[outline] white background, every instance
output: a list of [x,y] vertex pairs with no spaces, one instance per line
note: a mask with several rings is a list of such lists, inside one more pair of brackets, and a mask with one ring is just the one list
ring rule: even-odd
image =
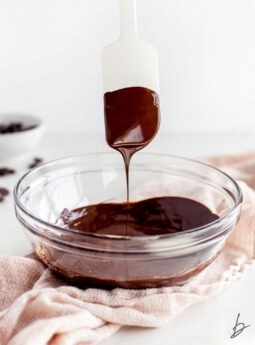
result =
[[[141,38],[158,48],[160,59],[160,90],[162,121],[162,128],[166,130],[245,130],[255,128],[255,0],[137,0],[138,31]],[[117,39],[119,34],[118,9],[118,0],[0,0],[0,113],[13,112],[33,113],[41,116],[52,130],[82,130],[95,131],[104,129],[100,54],[103,47]]]
[[[137,0],[138,31],[141,38],[158,48],[160,59],[160,92],[162,116],[162,129],[176,131],[170,135],[160,136],[161,140],[155,140],[150,147],[156,151],[191,156],[255,150],[255,132],[246,135],[246,131],[255,130],[255,0]],[[86,135],[73,135],[75,131],[104,131],[100,54],[103,47],[119,37],[118,0],[0,0],[0,113],[19,112],[36,114],[44,118],[53,134],[47,133],[37,151],[46,161],[86,150],[90,151],[90,145],[97,150],[106,150],[104,136]],[[215,298],[196,305],[172,320],[170,324],[160,329],[123,329],[104,344],[136,344],[142,342],[149,344],[206,344],[253,345],[255,324],[254,309],[250,308],[253,299],[254,272]],[[5,234],[0,244],[0,254],[22,255],[31,248],[14,215],[13,202],[10,197],[1,205],[0,216]],[[236,339],[229,339],[238,312],[242,313],[240,321],[252,325]],[[9,187],[16,183],[17,175],[10,175],[1,180],[2,185]],[[69,135],[55,135],[55,130],[70,131]],[[207,135],[210,130],[219,132]],[[230,130],[236,133],[225,134]]]

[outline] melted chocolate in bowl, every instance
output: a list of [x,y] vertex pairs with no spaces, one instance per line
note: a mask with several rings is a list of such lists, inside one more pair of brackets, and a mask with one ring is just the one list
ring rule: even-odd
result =
[[[212,254],[208,260],[201,260],[203,256],[207,257],[209,249],[202,248],[195,254],[170,258],[151,253],[147,255],[144,263],[140,261],[139,254],[131,253],[128,258],[125,253],[116,253],[108,252],[108,246],[103,244],[102,240],[100,252],[88,251],[85,259],[77,254],[67,253],[59,249],[42,246],[36,250],[40,258],[58,275],[73,284],[83,288],[92,286],[106,289],[118,287],[136,289],[165,286],[176,284],[182,284],[200,271],[210,263],[218,253]],[[154,236],[174,233],[196,228],[217,220],[218,216],[214,214],[205,206],[200,203],[190,199],[181,197],[158,197],[131,203],[103,203],[70,210],[64,209],[59,218],[58,224],[75,231],[104,235],[122,236],[124,232],[133,238],[144,236]],[[170,273],[181,270],[181,274],[177,275]],[[68,234],[66,240],[70,237],[70,243],[72,235]],[[112,271],[112,279],[108,278]],[[110,244],[114,247],[114,241]],[[194,266],[194,262],[200,263]],[[144,269],[145,263],[146,271]]]
[[174,233],[197,228],[216,220],[218,216],[212,213],[207,207],[196,201],[186,198],[165,196],[167,197],[157,197],[136,202],[110,203],[104,203],[82,207],[74,210],[70,210],[64,209],[60,216],[60,225],[62,222],[67,229],[106,235],[129,236],[150,236]]

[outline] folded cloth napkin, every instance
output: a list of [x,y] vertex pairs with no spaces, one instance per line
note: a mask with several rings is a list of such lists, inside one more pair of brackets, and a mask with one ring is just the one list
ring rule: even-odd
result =
[[239,223],[230,236],[226,245],[216,260],[212,263],[194,279],[185,285],[141,290],[115,289],[111,291],[90,288],[85,290],[66,285],[52,274],[50,270],[34,257],[20,257],[0,256],[0,345],[68,345],[95,344],[108,337],[124,325],[147,327],[158,327],[164,325],[172,318],[191,305],[218,294],[236,280],[241,278],[247,270],[255,269],[255,152],[246,155],[222,157],[212,157],[202,160],[224,170],[238,180],[242,189],[244,197]]

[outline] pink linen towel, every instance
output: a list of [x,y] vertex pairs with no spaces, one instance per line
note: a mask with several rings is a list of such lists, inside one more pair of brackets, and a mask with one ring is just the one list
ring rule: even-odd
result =
[[247,270],[255,269],[255,152],[239,156],[213,157],[203,160],[220,168],[233,176],[239,183],[244,195],[244,199],[241,211],[241,215],[238,225],[229,238],[226,246],[217,259],[195,278],[183,286],[177,286],[153,289],[136,290],[116,289],[108,291],[93,288],[82,290],[71,286],[65,285],[59,280],[33,256],[27,257],[16,257],[0,256],[0,345],[85,345],[98,343],[118,330],[121,326],[126,325],[145,327],[158,327],[164,325],[172,318],[191,305],[218,294],[236,280],[241,278]]

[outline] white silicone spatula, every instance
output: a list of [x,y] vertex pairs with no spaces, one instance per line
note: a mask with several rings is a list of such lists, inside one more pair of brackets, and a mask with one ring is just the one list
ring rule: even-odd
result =
[[107,143],[123,155],[126,173],[127,189],[127,201],[129,201],[129,163],[134,153],[143,148],[153,139],[157,132],[159,127],[160,119],[158,95],[159,91],[158,70],[158,55],[156,49],[140,40],[137,36],[136,23],[136,5],[135,0],[119,0],[120,5],[121,31],[120,39],[116,42],[104,48],[102,56],[104,99],[105,126]]
[[102,61],[103,85],[104,93],[128,87],[138,86],[145,87],[159,93],[158,60],[158,54],[155,48],[139,39],[137,35],[136,20],[136,0],[119,0],[120,8],[121,32],[119,40],[105,47],[102,52]]

